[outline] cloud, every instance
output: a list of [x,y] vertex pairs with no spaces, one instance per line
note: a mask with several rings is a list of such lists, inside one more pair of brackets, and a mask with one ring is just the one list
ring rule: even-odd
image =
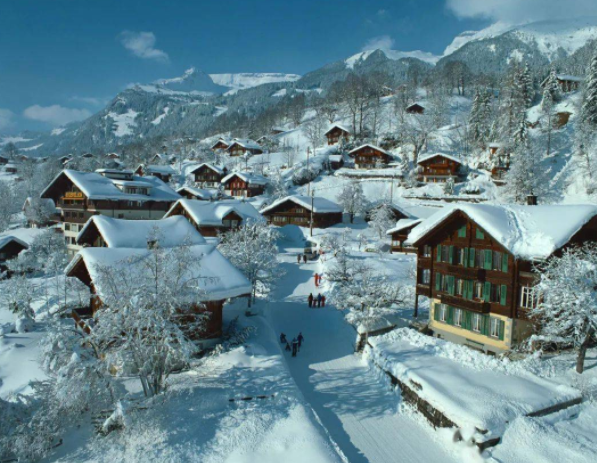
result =
[[156,38],[153,32],[142,32],[124,31],[119,35],[122,45],[134,55],[143,59],[150,59],[162,62],[168,62],[169,58],[168,54],[162,50],[154,48],[156,42]]
[[394,39],[387,35],[382,36],[374,37],[368,40],[362,48],[362,51],[379,49],[384,50],[391,50],[395,44]]
[[479,18],[516,23],[518,24],[530,21],[553,19],[564,19],[597,15],[597,1],[593,0],[469,0],[446,0],[446,7],[461,19],[468,18]]
[[5,129],[13,125],[14,121],[13,120],[14,117],[14,113],[8,109],[4,109],[0,108],[0,130]]
[[44,107],[39,105],[34,105],[25,109],[23,113],[24,117],[28,119],[47,123],[53,126],[61,126],[76,121],[82,120],[88,118],[92,114],[89,110],[85,109],[68,108],[58,105],[53,105]]
[[69,98],[70,101],[73,101],[86,104],[92,106],[104,107],[109,101],[109,98],[88,97],[74,96]]

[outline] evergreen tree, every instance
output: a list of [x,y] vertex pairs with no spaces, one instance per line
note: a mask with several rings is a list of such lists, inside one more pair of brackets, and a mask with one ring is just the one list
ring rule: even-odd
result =
[[593,127],[597,126],[597,52],[592,59],[586,81],[586,88],[581,113],[581,122],[589,125]]
[[559,93],[559,88],[557,80],[557,76],[555,68],[552,67],[549,75],[545,82],[543,93],[542,104],[542,108],[544,112],[549,113],[552,108],[554,103],[558,101],[560,96]]

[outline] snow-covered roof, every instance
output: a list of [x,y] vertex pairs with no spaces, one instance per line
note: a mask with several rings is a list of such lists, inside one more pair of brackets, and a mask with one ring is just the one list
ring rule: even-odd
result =
[[95,215],[89,219],[79,234],[77,240],[81,239],[89,231],[92,226],[96,227],[109,248],[146,248],[149,238],[157,238],[161,247],[167,248],[181,245],[184,241],[187,244],[205,244],[206,242],[202,235],[191,225],[187,219],[181,216],[175,216],[158,220],[135,220],[117,219],[102,215]]
[[202,163],[192,168],[189,172],[191,174],[195,173],[195,172],[203,167],[206,167],[215,172],[220,173],[218,174],[223,174],[224,172],[223,168],[214,165],[209,163]]
[[124,174],[133,175],[135,171],[128,169],[105,168],[101,168],[95,170],[96,173],[103,174],[107,173],[108,174]]
[[[194,280],[206,294],[204,301],[214,301],[249,294],[251,290],[251,284],[241,272],[237,269],[211,244],[189,245],[188,252],[195,262],[199,262],[199,267],[187,271],[182,279]],[[124,275],[132,272],[134,265],[136,271],[145,271],[143,260],[151,257],[152,251],[146,248],[88,248],[81,249],[65,270],[66,275],[82,260],[90,275],[97,293],[101,299],[104,290],[99,275],[101,268],[119,269]],[[164,250],[167,252],[174,252],[174,248]]]
[[427,219],[413,229],[409,236],[408,242],[415,244],[454,213],[461,211],[516,257],[528,260],[538,260],[548,258],[553,252],[567,244],[570,239],[589,221],[597,215],[597,206],[591,205],[544,205],[530,206],[508,205],[468,204],[459,204],[451,207],[447,207]]
[[10,235],[6,235],[4,236],[0,236],[0,250],[1,250],[11,242],[15,242],[21,245],[25,248],[29,248],[28,244],[22,240],[14,236]]
[[329,155],[329,160],[333,162],[339,162],[343,160],[343,155],[339,154],[331,154],[333,155]]
[[349,129],[342,125],[337,123],[335,123],[330,126],[330,127],[325,133],[324,135],[326,135],[334,129],[337,128],[341,130],[350,134],[351,133]]
[[423,221],[423,219],[402,219],[398,220],[395,227],[391,229],[389,229],[386,233],[386,235],[390,235],[399,231],[407,229],[416,225],[417,225]]
[[390,153],[383,149],[379,147],[372,144],[367,143],[355,148],[348,153],[352,154],[366,147],[376,150],[385,154],[388,156],[392,156]]
[[174,204],[170,210],[166,213],[165,217],[170,217],[174,210],[180,207],[184,208],[193,221],[199,226],[222,226],[224,217],[233,212],[240,216],[244,221],[250,221],[263,222],[264,219],[259,212],[249,203],[241,200],[231,199],[216,201],[205,201],[189,199],[181,199]]
[[136,186],[148,187],[149,191],[149,195],[125,193],[116,186],[122,181],[109,178],[95,172],[83,172],[66,169],[59,174],[41,194],[42,197],[47,197],[46,195],[58,179],[63,175],[70,179],[89,199],[96,200],[102,199],[117,200],[144,201],[175,201],[181,197],[165,183],[156,177],[149,176],[147,177],[133,176],[133,181]]
[[425,107],[420,103],[418,102],[415,102],[407,106],[407,109],[417,106],[423,108]]
[[188,186],[184,186],[176,190],[178,194],[183,195],[184,193],[188,193],[194,196],[199,199],[204,200],[208,200],[217,197],[217,192],[213,190],[197,188]]
[[237,144],[247,149],[262,150],[262,148],[258,143],[253,140],[249,139],[239,139],[235,138],[230,144],[228,149],[229,149],[235,144]]
[[395,203],[390,203],[385,200],[374,200],[369,203],[369,210],[371,211],[379,207],[384,206],[389,206],[393,210],[409,218],[416,218],[412,213],[407,210],[402,206]]
[[233,140],[232,138],[226,137],[219,137],[211,146],[210,148],[214,148],[217,144],[221,142],[227,145],[231,145],[230,144]]
[[464,163],[461,159],[456,156],[445,153],[435,152],[437,153],[426,153],[421,155],[418,159],[417,164],[419,164],[425,161],[433,158],[437,156],[444,157],[444,158],[452,160],[460,164]]
[[556,75],[557,79],[565,81],[582,82],[584,81],[584,78],[572,75],[562,74],[558,74]]
[[244,172],[233,172],[224,177],[221,181],[224,185],[229,180],[235,176],[237,176],[250,185],[266,185],[270,182],[267,178],[257,174]]
[[[312,208],[314,213],[342,213],[342,208],[334,202],[322,197],[316,197],[293,195],[278,200],[262,210],[261,212],[265,213],[274,209],[285,202],[290,201],[305,208],[310,211]],[[313,202],[313,208],[311,207]]]
[[155,173],[161,174],[164,175],[174,175],[176,174],[176,170],[170,166],[166,165],[149,165],[145,166],[141,166],[145,172],[150,174]]

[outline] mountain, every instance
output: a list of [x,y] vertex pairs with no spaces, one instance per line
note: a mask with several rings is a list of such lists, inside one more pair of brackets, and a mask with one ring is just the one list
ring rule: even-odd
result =
[[204,72],[200,71],[193,67],[190,67],[182,76],[173,78],[159,80],[154,82],[155,86],[179,92],[192,93],[197,92],[197,93],[220,94],[230,89],[229,88],[215,83],[211,76]]
[[235,74],[210,74],[211,79],[218,85],[226,87],[230,90],[236,91],[238,90],[250,88],[269,83],[292,82],[299,80],[302,76],[295,74],[271,73],[237,73]]
[[393,50],[373,49],[375,50],[366,50],[352,56],[344,60],[347,68],[353,69],[356,63],[361,63],[367,59],[372,54],[378,51],[382,53],[390,60],[396,61],[405,58],[414,58],[433,65],[442,57],[431,53],[418,50],[408,52]]

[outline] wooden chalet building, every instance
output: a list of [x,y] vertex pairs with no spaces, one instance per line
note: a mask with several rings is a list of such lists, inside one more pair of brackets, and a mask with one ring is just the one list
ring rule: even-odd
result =
[[266,188],[269,183],[268,179],[258,174],[242,172],[235,172],[227,175],[221,181],[222,186],[223,184],[225,194],[233,197],[242,198],[247,198],[257,196],[264,194]]
[[246,154],[255,155],[263,153],[263,148],[256,142],[252,140],[248,139],[234,139],[230,144],[226,150],[231,156],[242,156]]
[[195,167],[189,172],[196,184],[202,188],[217,188],[221,185],[221,180],[225,177],[228,171],[226,167],[213,166],[213,164],[203,163]]
[[88,331],[90,326],[85,322],[103,308],[102,295],[104,290],[99,274],[101,268],[111,268],[122,273],[124,281],[127,274],[142,278],[149,270],[142,263],[143,259],[151,255],[151,248],[157,241],[164,252],[173,252],[179,246],[184,243],[190,256],[196,258],[200,265],[192,269],[188,269],[182,278],[195,281],[200,285],[204,295],[201,300],[181,308],[181,323],[195,319],[193,314],[210,313],[203,331],[188,333],[189,337],[199,343],[202,348],[212,347],[222,337],[223,306],[227,299],[250,295],[251,285],[244,275],[229,262],[213,245],[208,243],[184,217],[173,217],[161,220],[141,220],[135,221],[118,219],[102,216],[94,216],[86,225],[80,236],[80,242],[86,246],[79,251],[66,270],[67,276],[79,279],[90,289],[91,296],[89,306],[73,311],[73,317],[78,327]]
[[143,177],[148,176],[153,176],[158,178],[164,182],[169,183],[173,177],[177,174],[176,170],[170,166],[166,165],[145,165],[141,164],[135,171],[135,174]]
[[501,144],[495,143],[490,143],[488,147],[490,162],[491,176],[496,184],[503,184],[504,177],[510,166],[510,155]]
[[365,144],[354,149],[349,152],[348,155],[354,158],[355,167],[359,169],[372,169],[377,167],[380,165],[387,165],[392,157],[388,152],[381,148],[370,144]]
[[52,199],[56,205],[69,254],[73,256],[80,248],[76,241],[76,237],[90,217],[94,215],[105,215],[110,217],[128,219],[160,219],[180,197],[176,192],[158,178],[150,176],[146,177],[135,176],[132,171],[101,169],[95,172],[81,172],[67,169],[62,171],[46,188],[41,194],[41,198]]
[[241,226],[251,222],[265,222],[259,211],[249,203],[241,200],[232,199],[228,199],[216,201],[203,201],[188,199],[181,199],[175,203],[165,216],[167,218],[178,216],[184,216],[202,236],[214,237],[221,233],[238,228]]
[[421,105],[417,103],[413,103],[406,108],[406,113],[411,114],[424,114],[425,110],[425,108]]
[[[571,75],[561,74],[556,74],[557,83],[561,92],[566,93],[577,91],[585,79],[581,77]],[[548,82],[549,76],[541,83],[541,88]]]
[[28,244],[18,238],[14,236],[9,235],[7,236],[0,236],[0,272],[3,272],[7,270],[7,262],[12,259],[16,258],[22,251],[29,248]]
[[204,189],[186,186],[185,186],[175,190],[182,198],[207,201],[212,201],[217,199],[221,196],[219,192],[214,190]]
[[326,228],[342,222],[342,208],[335,203],[324,198],[319,197],[299,196],[289,196],[275,202],[261,211],[270,224],[279,226],[290,225],[296,225],[304,227],[310,227],[312,219],[312,228]]
[[343,167],[344,165],[344,156],[341,154],[333,154],[328,156],[329,168],[332,170],[337,170]]
[[445,182],[451,178],[456,182],[460,177],[460,172],[462,165],[461,160],[454,156],[443,153],[433,153],[420,156],[418,162],[418,181],[428,183],[440,183]]
[[407,242],[417,247],[417,261],[416,308],[419,295],[430,298],[430,314],[429,327],[435,336],[488,352],[495,353],[506,352],[532,334],[532,325],[529,319],[529,310],[537,304],[538,295],[534,288],[536,281],[533,264],[543,261],[569,247],[597,240],[597,205],[516,206],[482,205],[475,204],[447,208],[429,218],[411,232]]
[[396,226],[386,232],[386,235],[391,236],[391,253],[417,253],[416,247],[406,244],[409,235],[412,230],[424,220],[422,219],[415,219],[405,218],[397,221]]
[[227,138],[219,138],[210,148],[213,152],[217,152],[226,151],[230,145],[232,141],[231,139]]
[[324,135],[326,136],[329,145],[333,145],[342,142],[344,143],[349,141],[351,137],[351,133],[348,129],[343,126],[339,124],[333,124]]

